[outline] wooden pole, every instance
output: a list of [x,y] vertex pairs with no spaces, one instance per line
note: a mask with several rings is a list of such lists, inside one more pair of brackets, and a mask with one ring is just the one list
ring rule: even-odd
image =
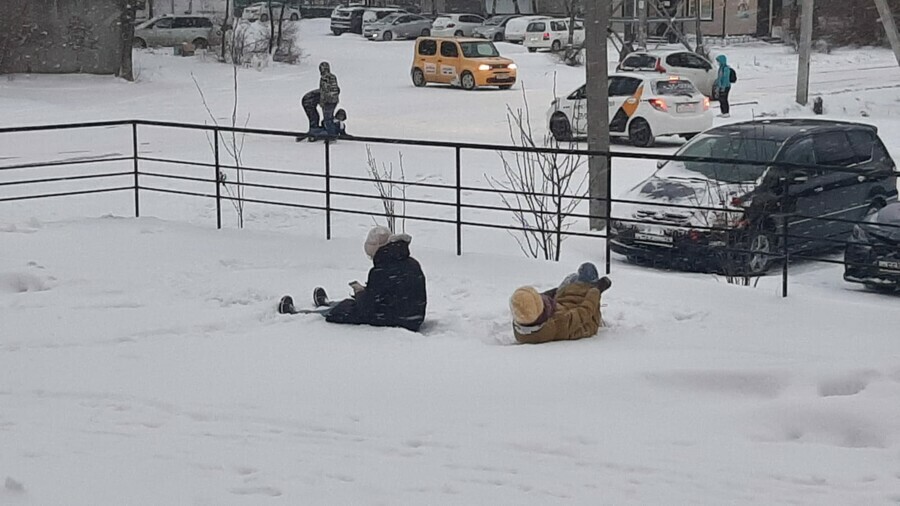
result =
[[801,20],[799,44],[799,60],[796,97],[796,102],[801,105],[807,105],[809,96],[809,83],[810,59],[812,32],[814,0],[802,0],[801,9]]
[[894,21],[893,15],[887,0],[875,0],[876,5],[880,17],[893,51],[898,62],[900,65],[900,36],[898,36],[897,26]]
[[[647,49],[648,30],[649,28],[647,18],[648,9],[647,6],[647,0],[636,0],[637,8],[638,25],[637,38],[638,47],[642,49]],[[608,2],[599,2],[605,4]]]
[[[609,153],[608,70],[607,44],[611,10],[610,0],[590,0],[585,3],[586,59],[588,150]],[[591,156],[589,160],[589,194],[591,198],[589,202],[590,228],[596,231],[606,226],[608,206],[606,200],[611,195],[607,177],[609,169],[606,156]],[[639,4],[644,4],[644,0],[639,0]]]

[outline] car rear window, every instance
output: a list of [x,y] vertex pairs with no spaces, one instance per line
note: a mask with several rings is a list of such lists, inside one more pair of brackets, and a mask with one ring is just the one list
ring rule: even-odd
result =
[[622,68],[641,69],[654,69],[656,66],[657,58],[651,55],[644,54],[640,55],[635,55],[627,57],[622,63]]
[[424,39],[419,42],[418,49],[418,54],[425,56],[432,56],[436,55],[437,51],[437,41],[430,39]]
[[835,131],[818,133],[813,136],[815,156],[818,163],[825,165],[830,165],[847,166],[856,163],[856,155],[851,147],[847,136],[844,131]]
[[542,32],[546,30],[546,23],[542,22],[533,22],[528,25],[526,32]]
[[657,94],[671,96],[692,96],[696,93],[696,89],[690,81],[678,80],[666,80],[662,81],[657,81],[655,84]]
[[872,159],[875,143],[875,137],[873,132],[860,130],[848,131],[848,135],[855,157],[855,163],[861,163],[866,162]]

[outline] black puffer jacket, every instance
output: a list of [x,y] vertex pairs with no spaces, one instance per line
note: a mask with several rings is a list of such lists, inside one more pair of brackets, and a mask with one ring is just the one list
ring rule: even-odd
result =
[[364,324],[379,326],[402,327],[416,332],[423,322],[425,317],[427,301],[425,276],[418,262],[410,256],[408,237],[401,236],[378,249],[373,259],[374,266],[369,272],[365,289],[354,298],[344,300],[327,315],[326,320],[333,323]]

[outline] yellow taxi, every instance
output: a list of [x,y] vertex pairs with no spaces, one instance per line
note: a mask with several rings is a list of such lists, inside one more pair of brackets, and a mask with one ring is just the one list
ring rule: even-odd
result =
[[415,54],[411,72],[413,84],[418,87],[422,87],[429,83],[449,84],[469,90],[486,86],[496,86],[502,89],[509,89],[514,85],[517,77],[517,65],[510,59],[501,57],[493,42],[484,39],[447,37],[419,37],[415,45]]

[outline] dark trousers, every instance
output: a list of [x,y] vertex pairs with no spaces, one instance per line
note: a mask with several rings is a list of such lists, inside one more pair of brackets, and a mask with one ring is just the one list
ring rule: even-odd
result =
[[304,95],[301,101],[301,104],[309,121],[309,130],[320,128],[320,116],[318,111],[318,107],[320,94],[318,90],[313,90]]
[[327,104],[322,104],[323,116],[323,126],[329,135],[337,135],[338,131],[336,126],[334,123],[334,113],[337,106],[337,103],[331,103]]
[[730,114],[729,96],[731,88],[729,87],[722,89],[720,88],[718,91],[718,96],[721,114]]

